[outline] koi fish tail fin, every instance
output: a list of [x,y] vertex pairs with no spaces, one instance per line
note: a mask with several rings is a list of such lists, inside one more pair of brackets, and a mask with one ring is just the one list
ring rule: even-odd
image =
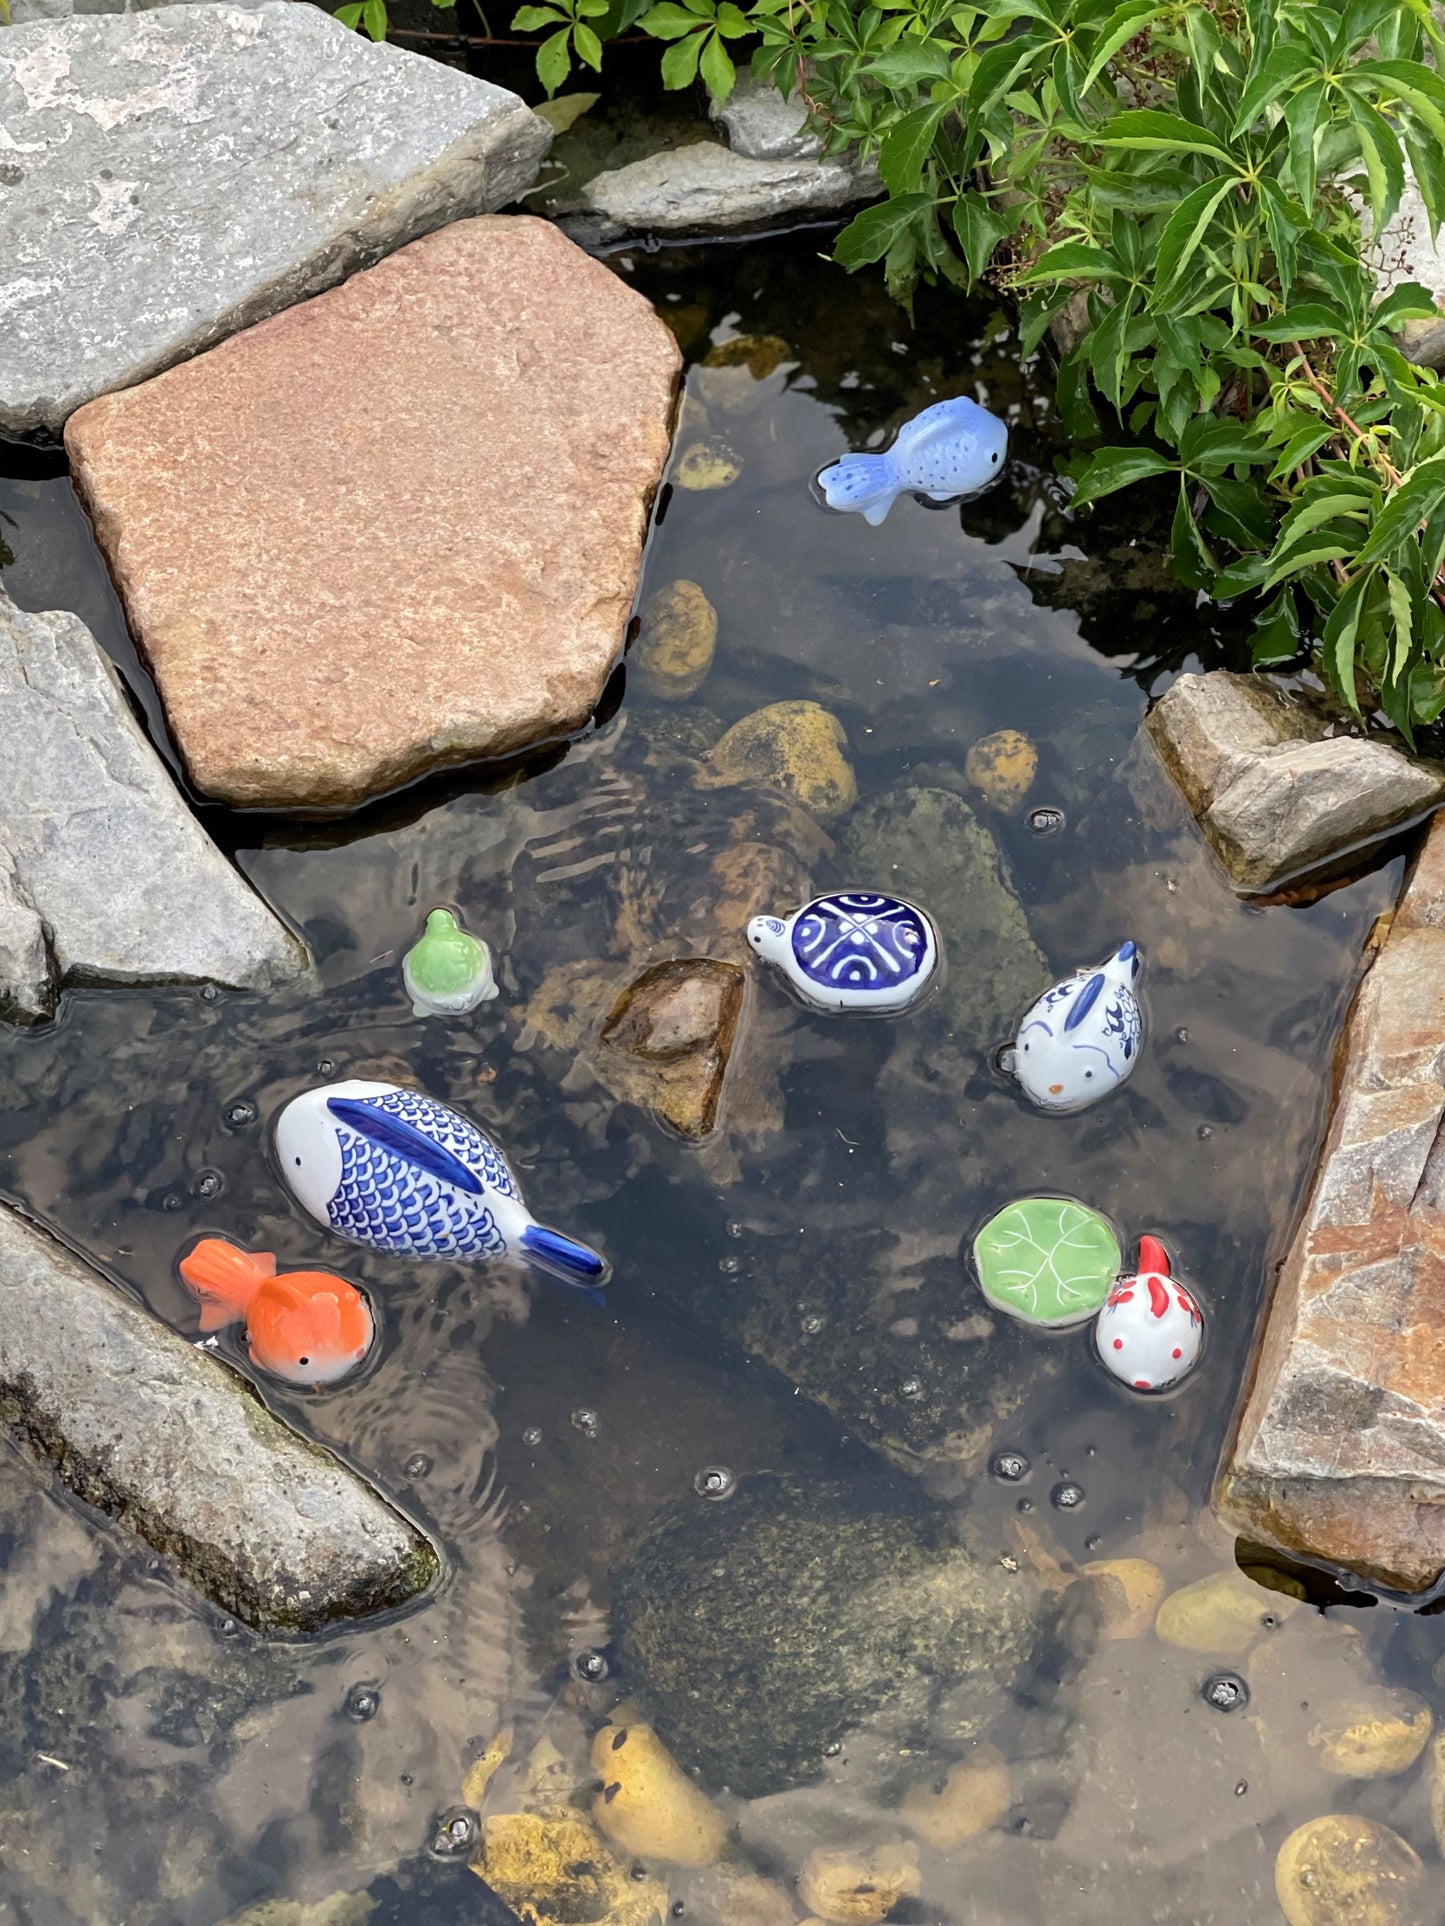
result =
[[608,1271],[606,1260],[592,1249],[553,1230],[533,1223],[523,1232],[520,1241],[523,1251],[541,1266],[564,1283],[598,1303],[606,1303],[601,1287],[606,1282]]
[[877,526],[885,519],[899,491],[900,483],[895,463],[889,454],[853,454],[845,456],[821,472],[818,480],[828,506],[837,510],[859,512],[870,525]]
[[1164,1247],[1159,1240],[1149,1235],[1142,1235],[1139,1241],[1139,1251],[1138,1270],[1140,1274],[1150,1273],[1167,1278],[1171,1276],[1170,1260]]
[[244,1318],[260,1284],[275,1274],[276,1260],[271,1253],[249,1253],[221,1238],[204,1238],[179,1262],[180,1277],[201,1301],[200,1329],[207,1333]]

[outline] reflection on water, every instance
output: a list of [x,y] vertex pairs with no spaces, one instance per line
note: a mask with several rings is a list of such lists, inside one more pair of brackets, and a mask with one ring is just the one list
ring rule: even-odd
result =
[[[1373,1780],[1331,1775],[1301,1704],[1329,1707],[1381,1678],[1433,1692],[1434,1620],[1253,1596],[1233,1652],[1156,1639],[1148,1573],[1127,1626],[1113,1592],[1069,1583],[1089,1560],[1152,1560],[1168,1588],[1233,1567],[1234,1546],[1202,1510],[1264,1291],[1320,1127],[1331,1047],[1371,919],[1392,899],[1393,865],[1302,909],[1243,907],[1224,885],[1136,731],[1148,694],[1179,668],[1227,660],[1232,638],[1161,567],[1159,504],[1128,498],[1076,527],[1061,506],[1046,369],[1019,366],[1003,315],[925,300],[914,332],[869,282],[844,282],[808,238],[616,260],[672,320],[692,364],[680,448],[706,432],[742,462],[734,486],[662,496],[644,588],[696,581],[721,617],[714,670],[683,705],[629,690],[591,739],[526,771],[417,789],[342,826],[207,816],[258,888],[307,934],[318,973],[273,997],[77,992],[52,1030],[0,1035],[0,1184],[186,1331],[196,1315],[171,1266],[183,1240],[218,1231],[304,1266],[339,1253],[289,1206],[267,1163],[265,1122],[308,1081],[374,1073],[412,1080],[497,1130],[539,1215],[608,1250],[617,1272],[606,1313],[528,1277],[346,1253],[384,1318],[384,1341],[358,1381],[316,1397],[265,1384],[267,1402],[350,1457],[438,1534],[449,1572],[422,1610],[305,1647],[266,1647],[196,1607],[117,1534],[80,1517],[15,1455],[0,1456],[0,1897],[17,1921],[214,1924],[258,1901],[367,1895],[324,1918],[416,1925],[507,1916],[461,1859],[427,1854],[436,1819],[470,1790],[489,1814],[553,1808],[596,1782],[590,1734],[620,1699],[656,1720],[727,1808],[753,1888],[652,1863],[634,1895],[548,1916],[631,1919],[678,1901],[699,1919],[784,1921],[823,1901],[818,1848],[911,1842],[918,1878],[898,1917],[985,1922],[1272,1919],[1274,1852],[1295,1823],[1330,1810],[1370,1814],[1433,1853],[1424,1768]],[[740,956],[744,917],[805,884],[885,883],[920,897],[945,930],[948,982],[905,1021],[832,1024],[756,977],[721,1131],[697,1151],[619,1101],[594,1048],[597,1023],[642,964],[679,952]],[[1205,1362],[1175,1396],[1135,1400],[1094,1366],[1085,1331],[1047,1337],[986,1315],[961,1257],[978,1225],[1013,1194],[1075,1193],[1133,1237],[1156,1231],[1200,1290],[1210,1319]],[[1104,955],[1129,936],[1147,951],[1151,1043],[1136,1077],[1096,1112],[1042,1119],[992,1069],[994,1051],[1043,979]],[[821,510],[808,487],[821,465],[960,387],[1009,416],[1014,458],[1005,484],[960,511],[902,501],[881,530]],[[39,467],[0,485],[7,586],[22,605],[79,609],[157,717],[68,485]],[[861,799],[823,827],[770,793],[718,785],[706,754],[731,724],[768,701],[818,701],[843,723]],[[414,1021],[398,967],[426,909],[456,903],[495,952],[502,997],[458,1024]],[[1002,727],[1025,732],[1039,759],[1026,799],[995,809],[965,774],[968,748]],[[996,1825],[963,1844],[928,1802],[969,1761],[994,1773]],[[1225,1716],[1200,1696],[1216,1670],[1248,1675],[1250,1704]],[[696,364],[740,332],[784,345],[723,369]],[[1021,1482],[988,1475],[1000,1446],[1031,1461]],[[694,1484],[707,1465],[739,1481],[720,1502]],[[512,1743],[483,1794],[489,1745],[509,1727]]]

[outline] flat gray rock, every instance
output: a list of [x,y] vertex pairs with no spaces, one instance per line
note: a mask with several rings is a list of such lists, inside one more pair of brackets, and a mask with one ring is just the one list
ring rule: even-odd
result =
[[[11,22],[16,25],[27,25],[42,20],[64,19],[76,14],[85,15],[144,12],[165,4],[193,4],[195,0],[11,0]],[[229,4],[249,9],[267,3],[267,0],[229,0]]]
[[[0,941],[0,998],[39,1016],[53,998],[55,982],[213,982],[227,987],[268,989],[305,968],[305,951],[207,838],[140,729],[114,671],[81,621],[67,612],[23,613],[0,593],[0,851]],[[50,991],[35,988],[35,930],[23,924],[26,907],[43,921],[54,966]],[[7,931],[17,959],[7,965]]]
[[786,218],[829,213],[876,196],[880,190],[876,175],[850,161],[795,157],[752,159],[710,140],[660,153],[594,177],[585,189],[589,210],[599,223],[601,239],[628,233],[670,234],[764,228]]
[[0,1016],[27,1022],[39,1021],[53,1014],[58,989],[57,974],[45,925],[20,882],[13,855],[0,844]]
[[501,207],[532,183],[552,131],[513,94],[430,60],[352,33],[318,7],[276,0],[253,9],[194,3],[135,13],[81,16],[7,29],[0,36],[0,431],[55,436],[72,410],[98,395],[131,385],[312,294],[448,221]]
[[427,1538],[348,1468],[271,1417],[242,1378],[155,1319],[51,1237],[12,1211],[0,1207],[0,1421],[34,1456],[50,1462],[77,1497],[137,1533],[215,1604],[262,1633],[300,1633],[404,1603],[427,1587],[438,1573],[437,1553]]
[[1423,815],[1445,799],[1445,770],[1384,743],[1349,733],[1343,711],[1334,711],[1322,700],[1286,697],[1264,678],[1218,672],[1180,676],[1150,713],[1146,727],[1237,889],[1263,893],[1312,872],[1325,871]]

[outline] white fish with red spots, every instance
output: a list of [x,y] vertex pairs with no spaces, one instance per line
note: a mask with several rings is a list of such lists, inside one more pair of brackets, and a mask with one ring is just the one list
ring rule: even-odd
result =
[[1195,1366],[1202,1350],[1204,1323],[1196,1298],[1173,1276],[1169,1256],[1158,1238],[1141,1236],[1137,1272],[1118,1281],[1096,1320],[1094,1335],[1097,1354],[1110,1373],[1138,1391],[1161,1391],[1177,1383]]

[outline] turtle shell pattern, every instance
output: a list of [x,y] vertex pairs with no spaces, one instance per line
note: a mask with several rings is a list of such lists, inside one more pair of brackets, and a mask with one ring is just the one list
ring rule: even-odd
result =
[[822,988],[860,991],[892,989],[921,975],[930,948],[930,932],[921,914],[912,906],[891,896],[868,894],[832,894],[815,899],[798,912],[792,931],[792,950],[801,972]]

